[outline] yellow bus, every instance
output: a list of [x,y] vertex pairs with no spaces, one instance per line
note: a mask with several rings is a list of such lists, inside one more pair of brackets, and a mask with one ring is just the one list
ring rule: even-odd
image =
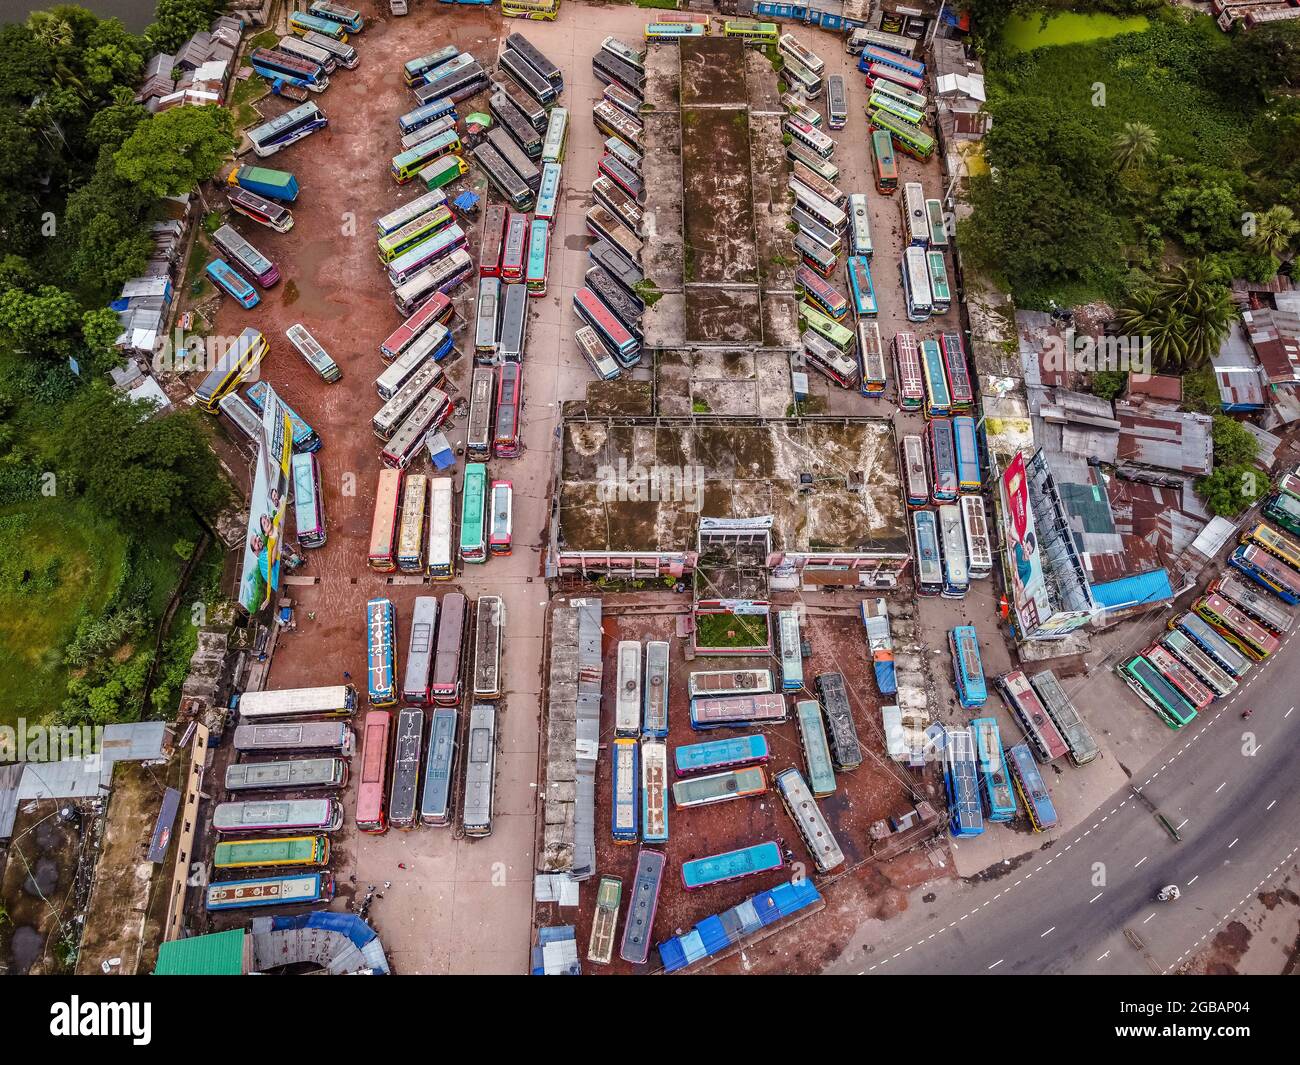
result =
[[1300,571],[1300,544],[1262,522],[1252,527],[1241,535],[1241,543],[1257,546],[1269,554],[1277,558],[1294,570]]
[[326,835],[284,837],[277,839],[246,839],[224,840],[218,843],[214,851],[213,866],[218,869],[324,866],[329,863],[330,843]]
[[501,11],[503,16],[538,20],[555,21],[560,7],[560,0],[501,0]]
[[221,399],[238,387],[251,370],[257,366],[268,351],[268,344],[264,335],[257,329],[249,327],[244,329],[234,344],[220,356],[195,393],[196,402],[203,410],[215,414]]
[[729,20],[724,22],[724,37],[741,38],[746,44],[777,45],[779,38],[779,30],[777,25],[773,23],[748,20]]

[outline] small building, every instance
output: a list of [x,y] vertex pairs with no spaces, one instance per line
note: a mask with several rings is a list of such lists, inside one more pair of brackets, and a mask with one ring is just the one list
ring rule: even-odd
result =
[[252,942],[242,927],[225,931],[164,942],[160,946],[154,974],[162,976],[233,976],[244,975],[250,971],[252,958]]
[[1091,585],[1091,592],[1098,606],[1105,611],[1107,622],[1118,620],[1118,616],[1129,616],[1159,607],[1171,601],[1174,597],[1168,574],[1162,567],[1116,580]]
[[1120,401],[1116,403],[1116,413],[1121,425],[1117,454],[1117,461],[1121,468],[1128,467],[1170,471],[1194,477],[1206,476],[1212,471],[1213,457],[1210,416]]

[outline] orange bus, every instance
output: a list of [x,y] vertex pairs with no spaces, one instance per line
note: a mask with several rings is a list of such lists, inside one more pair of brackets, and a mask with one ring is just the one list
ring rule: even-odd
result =
[[397,531],[402,492],[402,473],[401,469],[385,468],[380,473],[378,482],[368,558],[369,568],[381,572],[393,572],[396,568],[394,545]]
[[365,717],[363,727],[362,768],[359,786],[355,819],[358,829],[366,833],[381,834],[387,830],[385,805],[391,719],[390,712],[383,710],[370,710]]

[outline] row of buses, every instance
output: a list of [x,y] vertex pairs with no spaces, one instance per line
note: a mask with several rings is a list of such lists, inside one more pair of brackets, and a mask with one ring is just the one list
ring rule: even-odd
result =
[[960,503],[945,503],[934,509],[915,510],[912,515],[917,593],[924,597],[963,598],[969,589],[970,580],[987,578],[992,573],[992,556],[983,499],[978,495],[962,496]]

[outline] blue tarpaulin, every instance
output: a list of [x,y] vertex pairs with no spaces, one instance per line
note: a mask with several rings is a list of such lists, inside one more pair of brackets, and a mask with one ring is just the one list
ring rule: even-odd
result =
[[1091,586],[1092,594],[1097,604],[1107,609],[1116,610],[1141,605],[1156,604],[1170,600],[1174,597],[1167,573],[1163,568]]

